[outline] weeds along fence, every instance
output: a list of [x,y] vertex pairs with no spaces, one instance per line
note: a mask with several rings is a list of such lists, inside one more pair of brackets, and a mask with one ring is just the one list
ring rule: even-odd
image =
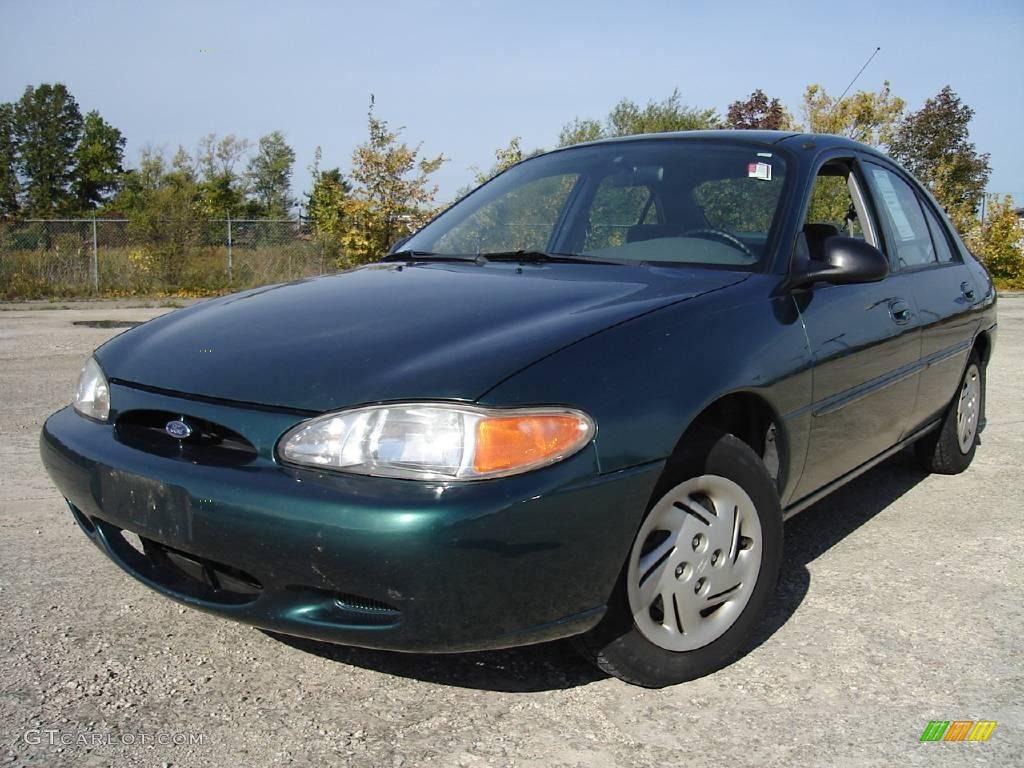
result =
[[55,219],[0,222],[0,298],[15,299],[90,296],[169,295],[209,295],[334,272],[336,254],[313,238],[305,224],[297,220],[135,220],[98,218],[94,219]]

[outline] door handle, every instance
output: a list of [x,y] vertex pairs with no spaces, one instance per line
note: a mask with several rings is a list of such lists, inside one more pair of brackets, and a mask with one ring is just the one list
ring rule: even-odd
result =
[[909,322],[912,316],[909,304],[905,301],[901,299],[895,299],[889,303],[889,307],[892,318],[897,324],[903,325]]
[[967,299],[973,301],[975,297],[975,290],[971,287],[969,283],[965,281],[966,282],[962,282],[960,287],[963,296]]

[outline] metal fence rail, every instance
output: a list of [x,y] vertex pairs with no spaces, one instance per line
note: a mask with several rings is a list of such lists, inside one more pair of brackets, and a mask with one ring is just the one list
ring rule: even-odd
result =
[[98,218],[94,219],[41,219],[0,223],[0,298],[34,298],[54,296],[164,294],[213,294],[312,276],[335,270],[334,257],[329,248],[313,239],[306,224],[298,220],[238,220],[234,219],[140,220]]

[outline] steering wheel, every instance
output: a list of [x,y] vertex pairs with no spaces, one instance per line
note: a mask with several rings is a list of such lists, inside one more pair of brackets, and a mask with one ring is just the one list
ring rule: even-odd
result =
[[706,239],[721,241],[738,249],[751,259],[757,262],[757,257],[746,244],[733,235],[723,230],[712,228],[699,228],[683,232],[681,237],[696,237]]

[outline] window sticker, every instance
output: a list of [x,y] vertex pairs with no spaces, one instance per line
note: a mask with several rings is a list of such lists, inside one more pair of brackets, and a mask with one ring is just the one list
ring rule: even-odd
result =
[[770,181],[772,177],[772,167],[769,163],[763,162],[752,162],[748,164],[748,178],[753,178]]
[[916,239],[914,230],[905,213],[896,191],[892,184],[888,170],[873,168],[872,173],[876,184],[890,214],[901,240],[908,241]]

